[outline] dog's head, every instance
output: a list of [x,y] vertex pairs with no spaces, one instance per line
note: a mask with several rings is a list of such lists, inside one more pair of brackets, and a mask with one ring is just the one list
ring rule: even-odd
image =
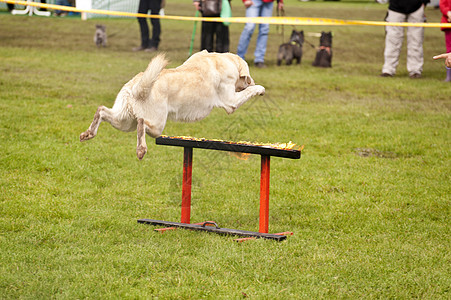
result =
[[290,41],[295,43],[301,45],[304,43],[304,33],[303,31],[299,31],[293,30],[291,34]]
[[241,58],[237,55],[232,55],[233,60],[234,60],[237,67],[239,73],[239,77],[235,85],[235,91],[238,92],[243,90],[250,86],[256,85],[250,74],[249,68],[247,63]]
[[106,31],[106,26],[102,25],[96,25],[96,33],[105,33]]
[[332,32],[324,32],[324,30],[321,34],[320,41],[320,46],[327,47],[332,47]]

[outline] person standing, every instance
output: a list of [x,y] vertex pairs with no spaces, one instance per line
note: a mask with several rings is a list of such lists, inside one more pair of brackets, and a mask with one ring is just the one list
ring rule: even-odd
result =
[[[430,0],[390,0],[387,15],[385,20],[388,22],[398,22],[421,23],[425,23],[424,7]],[[424,60],[423,53],[424,27],[407,27],[407,69],[409,73],[409,77],[413,79],[421,78]],[[399,58],[404,37],[404,28],[397,26],[386,26],[385,46],[384,55],[384,62],[381,77],[391,77],[395,75],[397,66],[399,62]]]
[[[147,22],[147,18],[142,17],[138,17],[139,27],[140,25],[141,41],[141,46],[134,48],[133,47],[133,51],[141,51],[152,52],[157,51],[159,46],[161,29],[160,24],[160,20],[157,18],[151,18],[150,22],[152,26],[152,38],[150,38],[149,32],[149,28]],[[162,7],[162,0],[140,0],[139,2],[138,13],[143,14],[147,14],[150,9],[151,15],[158,15],[160,10]]]
[[[273,0],[243,0],[243,3],[246,8],[246,17],[250,18],[255,17],[271,17],[273,8]],[[269,31],[269,24],[259,24],[259,29],[254,56],[254,64],[256,67],[263,68],[265,67],[264,60],[266,50]],[[240,37],[237,50],[237,55],[244,59],[248,49],[251,38],[256,26],[256,23],[246,23]],[[277,0],[278,7],[281,11],[283,8],[283,0]]]
[[[451,0],[440,0],[439,5],[440,9],[442,13],[442,17],[441,22],[444,23],[451,23]],[[451,28],[442,28],[442,30],[445,34],[445,38],[446,48],[447,53],[451,53]],[[448,65],[447,68],[447,73],[446,77],[445,82],[451,82],[451,69]]]
[[[213,52],[224,53],[229,52],[229,27],[225,25],[221,22],[212,22],[202,21],[201,39],[201,43],[200,50],[206,50],[209,52]],[[217,7],[216,11],[211,11],[208,13],[202,10],[201,0],[194,0],[193,4],[197,10],[201,11],[203,17],[218,17],[220,16],[222,0],[214,0],[209,2],[215,4],[211,7]],[[206,3],[206,0],[202,0],[202,3]]]

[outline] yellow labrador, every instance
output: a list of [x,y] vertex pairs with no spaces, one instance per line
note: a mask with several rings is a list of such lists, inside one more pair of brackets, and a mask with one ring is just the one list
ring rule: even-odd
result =
[[198,121],[206,117],[214,107],[224,108],[228,115],[232,113],[244,103],[256,95],[262,95],[266,92],[264,86],[256,85],[250,75],[249,68],[246,62],[235,54],[227,53],[210,53],[205,50],[193,55],[179,67],[172,69],[165,69],[168,63],[163,54],[156,56],[149,64],[145,71],[138,74],[122,87],[111,110],[104,106],[100,106],[95,113],[93,121],[88,130],[80,134],[80,141],[92,139],[96,134],[101,122],[105,121],[111,124],[116,129],[127,132],[137,130],[137,155],[139,159],[143,158],[147,151],[145,133],[155,138],[161,135],[168,118],[175,121],[190,122]]

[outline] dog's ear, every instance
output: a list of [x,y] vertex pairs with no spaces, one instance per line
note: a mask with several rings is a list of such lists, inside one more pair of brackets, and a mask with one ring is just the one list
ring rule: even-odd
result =
[[243,78],[242,79],[247,86],[254,85],[253,80],[250,76],[242,76],[239,78]]
[[255,84],[250,76],[240,76],[235,85],[235,91],[238,92],[242,91],[243,90],[252,85],[256,85]]
[[[250,79],[250,73],[249,68],[246,62],[241,58],[237,56],[236,56],[235,60],[236,58],[237,67],[239,72],[239,76],[242,77],[249,77]],[[247,80],[246,81],[247,83]]]
[[255,85],[255,83],[249,73],[248,71],[247,74],[243,73],[240,73],[240,81],[242,81],[243,85],[242,84],[243,88],[247,88],[249,86]]
[[246,88],[251,85],[255,85],[254,81],[250,75],[250,73],[248,65],[245,60],[238,56],[239,55],[229,53],[228,55],[236,65],[239,75],[239,79],[236,84],[237,91],[242,90]]

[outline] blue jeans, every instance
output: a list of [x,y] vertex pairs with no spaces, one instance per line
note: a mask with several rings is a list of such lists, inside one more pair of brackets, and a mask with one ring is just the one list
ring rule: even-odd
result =
[[[57,5],[66,6],[71,6],[68,0],[56,0],[55,4]],[[66,11],[59,10],[55,10],[56,15],[57,14],[60,14]]]
[[[259,29],[254,56],[255,56],[254,63],[264,62],[264,58],[266,50],[267,43],[269,31],[269,24],[259,24]],[[273,2],[268,2],[266,3],[261,0],[253,0],[253,5],[246,9],[246,17],[271,17],[273,8]],[[253,33],[255,29],[256,25],[255,23],[246,23],[240,37],[238,46],[237,51],[237,55],[244,59],[246,53]]]

